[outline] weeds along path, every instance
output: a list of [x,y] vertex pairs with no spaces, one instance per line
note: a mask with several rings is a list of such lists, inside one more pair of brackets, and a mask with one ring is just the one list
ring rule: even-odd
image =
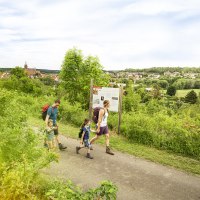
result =
[[77,156],[75,148],[78,144],[78,140],[67,138],[62,135],[62,143],[68,147],[66,151],[60,152],[60,159],[59,163],[53,163],[50,168],[43,171],[46,174],[64,179],[70,179],[76,184],[85,189],[97,186],[102,180],[110,180],[117,185],[119,190],[117,195],[117,199],[122,200],[195,200],[200,200],[200,176],[196,176],[187,174],[169,167],[167,167],[126,154],[115,151],[115,155],[113,156],[106,154],[103,146],[95,144],[94,149],[91,153],[94,158],[93,160],[85,158],[86,150],[83,148]]

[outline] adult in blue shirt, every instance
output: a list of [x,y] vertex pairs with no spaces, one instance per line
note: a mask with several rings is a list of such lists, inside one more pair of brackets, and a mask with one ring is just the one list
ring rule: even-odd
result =
[[49,107],[47,111],[47,115],[45,121],[47,127],[48,125],[48,120],[51,119],[53,120],[53,126],[57,128],[54,130],[54,134],[60,150],[63,150],[67,148],[68,147],[63,146],[60,141],[58,136],[59,136],[58,128],[57,123],[58,108],[60,104],[60,100],[59,99],[55,101],[53,105]]

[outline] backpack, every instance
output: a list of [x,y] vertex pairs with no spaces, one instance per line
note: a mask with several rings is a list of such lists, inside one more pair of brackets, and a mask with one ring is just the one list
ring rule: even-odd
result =
[[[95,121],[93,122],[97,124],[98,123],[99,113],[100,109],[104,109],[101,107],[96,107],[95,109],[94,107],[93,114],[92,120]],[[105,112],[104,110],[104,114],[105,116]]]
[[80,130],[78,136],[80,139],[82,136],[83,132],[83,128],[80,128]]
[[43,106],[42,109],[42,119],[45,121],[47,114],[48,108],[51,107],[47,104]]
[[[80,130],[78,136],[80,139],[82,136],[83,132],[83,128],[80,128]],[[87,130],[86,132],[88,132]]]

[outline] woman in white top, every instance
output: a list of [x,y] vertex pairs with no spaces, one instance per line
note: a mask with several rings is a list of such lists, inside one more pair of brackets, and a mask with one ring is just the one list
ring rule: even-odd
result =
[[112,153],[109,146],[109,132],[107,123],[108,115],[108,109],[110,105],[110,102],[107,100],[106,99],[103,103],[104,106],[101,110],[100,108],[99,114],[98,121],[97,125],[96,136],[92,138],[90,142],[91,144],[95,142],[94,141],[98,139],[101,135],[105,135],[106,137],[106,153],[111,154],[109,155],[114,155],[113,151]]

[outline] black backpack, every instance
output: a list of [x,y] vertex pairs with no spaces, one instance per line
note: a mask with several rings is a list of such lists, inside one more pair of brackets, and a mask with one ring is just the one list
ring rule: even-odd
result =
[[[101,109],[104,109],[104,116],[105,114],[105,109],[101,107],[96,107],[95,109],[94,107],[93,114],[92,118],[93,122],[97,124],[98,123],[99,113]],[[108,111],[108,110],[107,109],[107,111]]]
[[80,128],[80,130],[78,134],[78,137],[81,138],[83,133],[83,128]]
[[[80,128],[80,130],[78,134],[78,137],[81,138],[83,133],[83,128]],[[87,131],[86,130],[86,132],[87,132]]]

